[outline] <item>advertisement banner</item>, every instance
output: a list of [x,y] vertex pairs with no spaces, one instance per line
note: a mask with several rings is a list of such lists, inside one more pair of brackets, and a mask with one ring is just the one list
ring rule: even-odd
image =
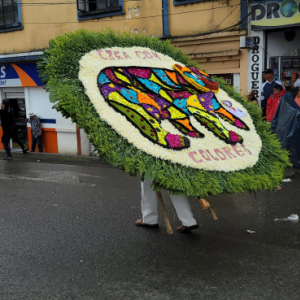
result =
[[0,87],[30,87],[43,86],[42,82],[38,75],[36,67],[36,63],[24,63],[16,64],[10,63],[12,64],[0,64]]
[[251,30],[262,30],[280,28],[287,27],[296,26],[300,25],[300,0],[280,0],[278,1],[265,1],[259,2],[259,1],[251,3]]

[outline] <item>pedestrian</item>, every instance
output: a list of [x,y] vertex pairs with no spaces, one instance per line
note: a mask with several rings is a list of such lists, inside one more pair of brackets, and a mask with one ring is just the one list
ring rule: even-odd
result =
[[286,92],[286,90],[282,88],[282,86],[278,84],[279,85],[275,85],[273,89],[273,93],[270,97],[267,102],[266,115],[266,120],[269,122],[271,122],[275,114],[278,107],[280,100],[281,102],[282,97]]
[[296,73],[294,74],[293,75],[291,80],[290,87],[292,89],[296,89],[294,88],[300,87],[300,73]]
[[19,139],[18,140],[17,133],[17,128],[16,124],[14,120],[15,118],[15,114],[10,104],[9,100],[3,100],[1,103],[1,107],[0,112],[1,122],[3,133],[2,138],[2,142],[7,155],[7,159],[6,157],[5,160],[12,160],[10,148],[9,144],[11,139],[17,143],[21,148],[23,153],[26,154],[27,150],[27,149]]
[[267,69],[262,72],[264,77],[265,81],[262,85],[261,90],[261,107],[263,111],[263,115],[265,118],[266,114],[267,100],[270,98],[273,93],[273,88],[274,90],[275,85],[280,85],[285,89],[284,83],[281,81],[280,80],[276,80],[273,76],[273,70],[271,69]]
[[257,99],[255,95],[255,90],[250,90],[248,93],[247,97],[249,102],[251,102],[257,105],[258,105],[258,103]]
[[298,87],[296,87],[293,92],[292,95],[294,99],[294,100],[298,105],[300,108],[300,88]]
[[36,143],[38,146],[38,150],[39,152],[43,152],[42,137],[42,126],[39,118],[34,113],[30,111],[28,114],[29,118],[29,121],[28,121],[31,125],[31,130],[32,140],[31,151],[29,152],[35,152],[36,147]]
[[[145,178],[141,185],[141,204],[142,218],[137,220],[134,224],[139,227],[158,228],[159,226],[157,221],[158,219],[158,215],[157,198],[156,193],[151,187],[151,181]],[[199,227],[195,219],[194,218],[186,195],[170,195],[172,202],[174,206],[179,219],[183,224],[177,228],[177,232],[182,233],[187,233]]]

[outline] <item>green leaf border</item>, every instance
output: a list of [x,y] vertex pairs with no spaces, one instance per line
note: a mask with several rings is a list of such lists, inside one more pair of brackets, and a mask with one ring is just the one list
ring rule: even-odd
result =
[[133,176],[141,173],[143,178],[147,178],[153,181],[155,190],[164,189],[168,190],[174,194],[184,193],[191,196],[202,197],[224,193],[235,193],[247,190],[251,192],[259,190],[276,188],[283,178],[284,168],[290,165],[287,151],[282,149],[276,136],[270,132],[268,123],[261,118],[261,110],[253,104],[244,101],[242,97],[222,79],[214,78],[229,95],[244,106],[252,118],[257,132],[262,139],[262,147],[258,162],[251,168],[233,172],[213,171],[206,171],[183,166],[172,162],[154,157],[138,149],[126,140],[101,119],[85,93],[84,87],[78,78],[80,58],[92,50],[110,47],[129,47],[136,46],[147,47],[168,56],[188,66],[198,66],[195,62],[191,61],[180,49],[173,47],[169,41],[164,41],[143,35],[134,35],[124,32],[118,32],[111,29],[106,29],[98,32],[81,29],[74,32],[59,36],[49,41],[49,47],[45,50],[44,55],[37,64],[39,75],[45,85],[45,89],[50,93],[50,101],[56,104],[52,107],[61,112],[63,116],[68,117],[87,133],[90,142],[94,145],[100,156],[104,158],[114,166]]

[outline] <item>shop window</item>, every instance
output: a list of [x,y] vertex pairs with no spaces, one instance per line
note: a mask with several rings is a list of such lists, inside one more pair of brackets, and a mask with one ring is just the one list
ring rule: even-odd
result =
[[0,0],[0,32],[3,32],[17,30],[22,29],[21,11],[20,6],[20,0]]
[[183,5],[191,3],[202,2],[205,0],[173,0],[173,4],[174,6],[179,5]]
[[223,78],[221,79],[225,80],[226,84],[231,85],[229,86],[233,86],[233,74],[210,74],[210,76],[215,76],[219,78]]
[[79,21],[88,19],[99,18],[116,15],[124,14],[123,5],[123,0],[77,0],[78,18]]

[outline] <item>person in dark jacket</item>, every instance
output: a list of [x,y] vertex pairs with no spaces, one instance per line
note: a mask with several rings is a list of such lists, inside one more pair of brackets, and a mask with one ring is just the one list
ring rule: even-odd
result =
[[293,97],[295,102],[297,103],[300,108],[300,88],[298,87],[297,87],[293,90],[292,95]]
[[3,100],[1,104],[0,114],[1,122],[3,133],[2,138],[2,142],[7,155],[7,159],[6,157],[5,160],[12,160],[11,153],[9,145],[10,141],[10,139],[13,139],[21,148],[24,155],[27,151],[27,150],[21,141],[18,139],[17,134],[16,125],[14,121],[14,114],[13,109],[12,109],[8,100]]
[[273,90],[273,94],[270,97],[267,102],[266,115],[266,121],[271,122],[275,114],[278,107],[280,101],[282,97],[286,92],[286,90],[280,85],[275,85]]

